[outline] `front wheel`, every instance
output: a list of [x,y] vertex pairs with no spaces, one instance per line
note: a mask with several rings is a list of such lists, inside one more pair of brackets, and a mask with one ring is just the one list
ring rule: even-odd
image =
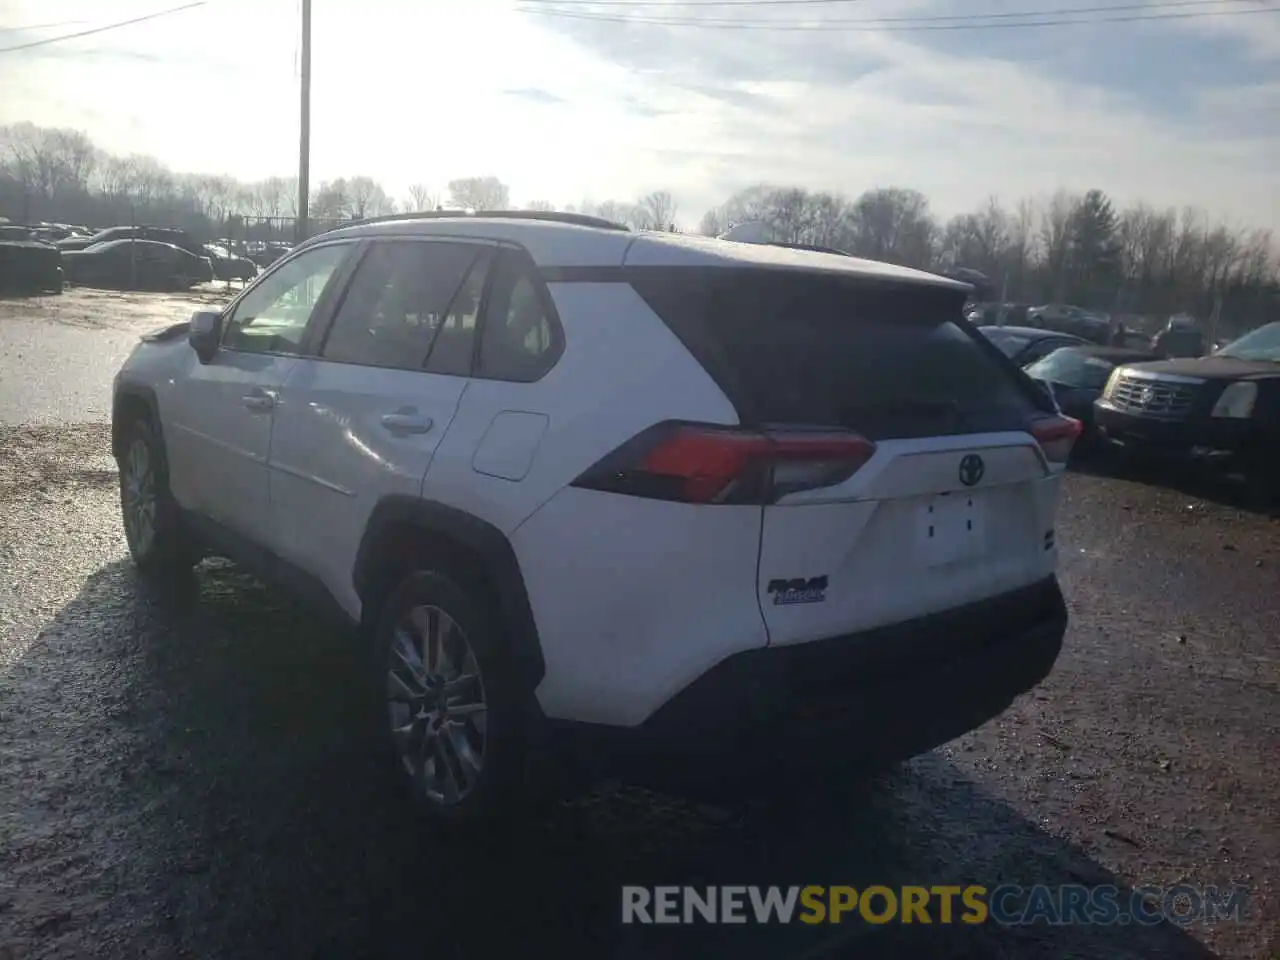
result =
[[149,420],[138,418],[128,425],[123,447],[118,457],[122,519],[131,556],[140,572],[151,578],[159,579],[189,570],[200,559],[197,546],[182,526],[178,509],[169,492],[167,468],[163,446]]
[[1280,463],[1273,457],[1268,457],[1264,455],[1257,458],[1246,466],[1244,475],[1247,501],[1249,506],[1265,513],[1280,507]]

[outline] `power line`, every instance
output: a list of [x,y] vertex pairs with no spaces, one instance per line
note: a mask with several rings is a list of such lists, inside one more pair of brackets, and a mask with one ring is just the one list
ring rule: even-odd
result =
[[[824,6],[836,4],[861,3],[867,0],[518,0],[520,5],[539,12],[564,10],[576,14],[597,14],[607,16],[634,14],[644,17],[687,19],[678,11],[648,13],[649,9],[674,7],[681,8],[697,7],[744,8],[802,6]],[[918,21],[1016,18],[1079,12],[1098,12],[1136,10],[1156,10],[1173,7],[1211,6],[1244,2],[1262,4],[1265,0],[1157,0],[1159,2],[1111,4],[1093,7],[990,13],[970,13],[947,15],[908,16],[867,19],[868,23]],[[600,7],[623,8],[615,10],[592,10]],[[716,11],[716,16],[724,16],[724,9]],[[824,23],[839,22],[825,19]],[[860,18],[852,22],[864,22]]]
[[[923,17],[861,17],[854,19],[822,19],[812,24],[814,29],[849,24],[853,26],[889,23],[943,23],[957,20],[961,22],[1052,17],[1089,13],[1123,13],[1127,10],[1160,10],[1198,6],[1218,8],[1225,4],[1256,4],[1258,0],[1161,0],[1155,3],[1108,4],[1104,6],[1066,6],[1045,10],[1024,10],[1020,12],[945,14],[930,14]],[[698,23],[730,24],[743,23],[789,26],[796,20],[747,20],[681,17],[676,14],[657,14],[653,19]],[[521,5],[538,4],[537,14],[553,13],[540,7],[546,1],[557,6],[569,6],[573,0],[520,0]],[[584,17],[590,14],[589,10],[565,10],[576,17]],[[768,0],[747,0],[734,6],[745,6],[751,3],[764,3]],[[599,17],[623,17],[616,13],[601,13]],[[1246,13],[1268,13],[1267,9],[1251,10]],[[635,0],[621,0],[626,4]],[[581,0],[588,4],[592,0]],[[809,26],[801,23],[795,26]]]
[[195,0],[195,1],[175,7],[77,32],[39,40],[0,49],[0,53],[9,53],[97,34],[150,20],[206,5],[209,0]]
[[860,3],[866,0],[520,0],[525,4],[542,6],[625,7],[635,8],[650,7],[751,7],[772,6],[776,7],[799,6],[815,6],[850,3]]
[[72,21],[66,21],[38,24],[32,24],[14,27],[0,27],[0,33],[26,32],[40,30],[55,29],[72,26],[78,26],[86,21],[74,20]]
[[[1030,11],[1014,14],[957,15],[952,17],[830,19],[808,23],[778,20],[739,20],[708,18],[652,17],[632,17],[618,14],[571,11],[536,5],[518,7],[521,12],[542,17],[637,25],[787,32],[915,32],[1052,27],[1183,20],[1213,17],[1280,13],[1280,6],[1232,10],[1216,8],[1223,2],[1252,2],[1252,0],[1172,0],[1166,3],[1140,4],[1055,11]],[[1090,17],[1079,19],[996,20],[997,17],[1059,17],[1066,14],[1109,13],[1126,9],[1153,9],[1208,4],[1215,4],[1215,9],[1206,11],[1145,13],[1116,17]],[[954,20],[959,22],[939,23],[935,20]]]

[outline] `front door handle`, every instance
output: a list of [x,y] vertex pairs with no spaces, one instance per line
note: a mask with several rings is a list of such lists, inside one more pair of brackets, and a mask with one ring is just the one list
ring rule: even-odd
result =
[[251,411],[258,412],[269,412],[274,408],[277,398],[277,391],[258,388],[241,397],[245,407]]
[[398,433],[425,434],[430,431],[433,425],[432,419],[416,413],[398,412],[385,414],[380,419],[382,426],[390,431]]

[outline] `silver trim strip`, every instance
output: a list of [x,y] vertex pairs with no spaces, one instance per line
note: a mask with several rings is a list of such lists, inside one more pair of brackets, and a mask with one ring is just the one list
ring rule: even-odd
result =
[[1122,366],[1120,376],[1143,380],[1186,384],[1191,385],[1201,385],[1208,382],[1204,379],[1182,375],[1153,372]]
[[293,477],[310,482],[323,488],[347,497],[354,497],[355,493],[351,490],[299,469],[287,466],[278,462],[273,461],[269,463],[269,469],[274,469]]

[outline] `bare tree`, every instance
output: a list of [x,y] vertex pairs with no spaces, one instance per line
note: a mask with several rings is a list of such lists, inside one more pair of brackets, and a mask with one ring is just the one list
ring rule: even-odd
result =
[[806,218],[808,225],[805,241],[822,246],[840,249],[848,243],[848,205],[844,198],[832,193],[817,193],[809,198],[810,213]]
[[415,211],[431,211],[437,209],[440,205],[440,197],[428,185],[421,183],[414,183],[408,189],[410,200],[410,210]]
[[61,195],[85,193],[98,155],[96,149],[84,133],[76,130],[43,128],[24,122],[0,129],[0,169],[17,183],[22,194],[23,220],[31,219],[33,206],[51,207]]
[[296,187],[286,182],[285,178],[277,177],[269,177],[258,184],[258,192],[260,196],[260,205],[264,216],[271,217],[280,217],[284,209],[291,204],[296,207]]
[[718,236],[728,230],[728,225],[719,209],[710,209],[704,214],[699,223],[698,232],[705,236]]
[[[1041,205],[1025,199],[1004,207],[992,200],[939,226],[919,192],[898,188],[870,190],[858,198],[762,183],[738,191],[702,216],[700,231],[715,235],[746,221],[762,222],[771,239],[817,244],[889,261],[920,266],[973,265],[1007,284],[1010,299],[1040,303],[1045,298],[1091,307],[1160,316],[1185,310],[1207,318],[1220,303],[1224,335],[1273,318],[1280,299],[1280,269],[1274,237],[1266,230],[1245,231],[1195,209],[1165,210],[1138,204],[1117,211],[1099,190],[1081,197],[1063,192]],[[97,149],[82,132],[17,124],[0,128],[0,210],[6,215],[98,226],[142,222],[181,226],[203,237],[218,237],[234,216],[295,217],[298,184],[292,177],[275,177],[247,185],[230,177],[191,172],[176,174],[151,156],[116,156]],[[322,182],[313,197],[312,213],[318,220],[390,211],[391,201],[369,177]],[[653,194],[636,202],[582,202],[580,210],[634,225],[669,225],[675,214],[675,201]],[[506,186],[494,177],[472,177],[451,183],[449,203],[481,209],[507,208],[511,202]],[[415,208],[438,207],[440,199],[421,184],[409,190]],[[288,227],[257,224],[250,231],[260,237],[288,236]],[[535,200],[529,210],[551,206]]]
[[852,211],[854,251],[863,256],[911,266],[925,267],[933,261],[937,227],[931,215],[926,198],[917,191],[892,187],[868,190],[855,201]]
[[1059,301],[1065,298],[1071,264],[1070,260],[1071,228],[1072,220],[1081,198],[1065,191],[1057,191],[1044,209],[1040,227],[1040,238],[1043,248],[1051,298]]
[[661,231],[671,231],[674,227],[678,206],[671,193],[664,190],[658,190],[650,193],[641,198],[636,206],[637,210],[636,214],[640,228]]
[[543,212],[552,212],[555,208],[549,201],[543,200],[532,200],[525,204],[524,209],[528,211]]
[[394,203],[380,184],[368,176],[355,176],[346,181],[346,191],[349,215],[357,219],[387,215],[394,212]]
[[453,179],[447,186],[450,205],[458,208],[476,210],[500,210],[509,208],[510,198],[508,186],[496,177],[491,175]]
[[323,182],[309,201],[310,215],[317,220],[337,220],[349,217],[351,213],[351,200],[346,178],[338,178],[334,180]]
[[644,228],[644,214],[633,204],[611,200],[595,204],[585,203],[581,206],[583,212],[603,219],[637,228]]

